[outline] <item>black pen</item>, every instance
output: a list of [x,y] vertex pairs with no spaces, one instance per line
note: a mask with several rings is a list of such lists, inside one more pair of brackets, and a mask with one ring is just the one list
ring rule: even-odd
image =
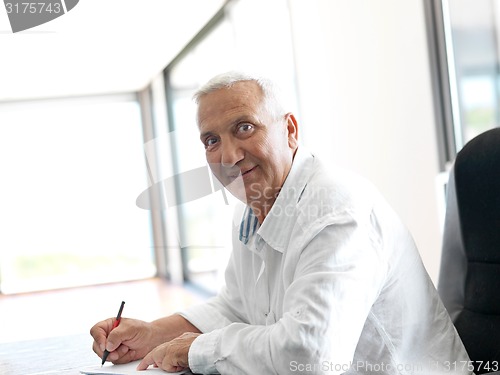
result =
[[[117,315],[116,319],[113,324],[112,330],[117,327],[120,323],[121,319],[121,315],[124,307],[125,302],[123,301],[122,301]],[[106,350],[105,349],[103,355],[102,359],[102,363],[101,366],[103,366],[107,358],[110,353]]]

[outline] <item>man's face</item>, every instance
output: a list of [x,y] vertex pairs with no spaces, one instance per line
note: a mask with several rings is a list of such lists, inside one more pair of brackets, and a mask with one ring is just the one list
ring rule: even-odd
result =
[[297,125],[292,114],[285,115],[276,120],[266,108],[260,87],[252,80],[235,83],[231,88],[223,88],[202,96],[199,101],[198,112],[198,122],[201,140],[205,147],[207,160],[214,174],[229,191],[239,199],[247,203],[257,202],[272,205],[289,172],[297,145]]

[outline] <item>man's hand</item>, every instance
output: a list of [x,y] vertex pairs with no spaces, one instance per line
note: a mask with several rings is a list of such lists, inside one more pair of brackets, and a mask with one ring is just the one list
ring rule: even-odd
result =
[[143,358],[154,346],[153,333],[153,329],[151,323],[146,322],[134,319],[122,319],[119,326],[113,329],[114,317],[95,324],[91,329],[90,333],[94,339],[93,348],[94,352],[101,358],[105,349],[110,352],[108,360],[117,364],[126,363]]
[[151,364],[167,372],[175,372],[183,370],[189,367],[188,360],[188,355],[191,344],[201,333],[197,333],[187,332],[170,341],[160,345],[147,354],[137,367],[138,370],[146,370]]

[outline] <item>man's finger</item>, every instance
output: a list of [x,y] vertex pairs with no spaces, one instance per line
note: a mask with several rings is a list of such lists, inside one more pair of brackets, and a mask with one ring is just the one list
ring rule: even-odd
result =
[[122,356],[120,356],[117,360],[113,360],[112,363],[115,364],[122,364],[131,362],[136,360],[136,351],[134,350],[128,350],[128,352]]
[[129,339],[129,333],[126,328],[125,325],[120,325],[114,329],[110,332],[109,333],[107,337],[105,349],[109,351],[110,352],[117,350],[123,342]]
[[155,364],[155,361],[154,361],[152,352],[149,352],[142,360],[137,367],[137,370],[142,371],[140,370],[145,370],[151,365]]
[[107,337],[110,329],[110,324],[112,324],[112,319],[107,319],[107,320],[100,322],[96,324],[91,328],[90,333],[94,340],[98,345],[101,352],[101,353],[104,351]]
[[99,356],[102,357],[103,351],[101,348],[101,346],[95,341],[94,340],[92,347],[93,351]]

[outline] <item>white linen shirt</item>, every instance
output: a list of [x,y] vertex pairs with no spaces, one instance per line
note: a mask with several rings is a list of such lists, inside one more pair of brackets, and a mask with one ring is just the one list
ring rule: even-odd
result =
[[370,184],[353,174],[331,167],[328,173],[318,160],[301,146],[296,153],[292,168],[270,212],[260,227],[249,208],[233,229],[233,251],[226,270],[226,285],[217,296],[206,303],[179,313],[204,333],[195,339],[189,351],[189,364],[193,373],[250,374],[429,374],[472,373],[469,369],[456,366],[469,360],[462,343],[425,270],[411,236],[394,213]]

